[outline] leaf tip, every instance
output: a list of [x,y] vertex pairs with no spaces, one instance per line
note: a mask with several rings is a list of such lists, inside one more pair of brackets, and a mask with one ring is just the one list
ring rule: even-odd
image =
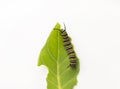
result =
[[60,29],[60,23],[59,25],[58,21],[54,27],[54,31],[56,29]]

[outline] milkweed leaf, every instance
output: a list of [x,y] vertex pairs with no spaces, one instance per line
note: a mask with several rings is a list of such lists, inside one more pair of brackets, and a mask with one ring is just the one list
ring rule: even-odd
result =
[[57,23],[51,32],[45,44],[40,53],[38,60],[38,66],[43,65],[47,66],[47,67],[49,71],[48,75],[47,76],[47,89],[73,89],[73,88],[77,83],[77,77],[79,70],[79,61],[77,57],[76,60],[77,60],[76,67],[72,68],[74,67],[68,66],[70,65],[69,58],[65,49],[60,32],[60,25],[61,24]]

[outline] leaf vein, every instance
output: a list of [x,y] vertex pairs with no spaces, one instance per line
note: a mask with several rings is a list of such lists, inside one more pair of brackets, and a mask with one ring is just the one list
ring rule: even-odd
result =
[[48,70],[50,71],[52,75],[56,77],[56,75],[52,70]]
[[56,87],[58,86],[52,81],[48,79],[47,80],[47,81]]
[[69,69],[68,67],[65,71],[60,74],[62,76],[65,72],[69,70]]
[[73,81],[74,78],[68,81],[68,82],[63,85],[63,88],[64,89],[64,88],[65,87],[72,81]]
[[47,51],[53,61],[56,63],[55,58],[50,51],[49,47],[48,46],[47,44]]
[[59,52],[60,54],[59,50],[59,31],[58,34],[58,42],[56,43],[58,43],[57,47],[58,45],[58,49],[57,58],[57,79],[58,85],[58,89],[62,89],[61,86],[60,80],[59,69]]
[[62,62],[61,61],[60,66],[65,62],[66,62],[67,58],[67,55]]

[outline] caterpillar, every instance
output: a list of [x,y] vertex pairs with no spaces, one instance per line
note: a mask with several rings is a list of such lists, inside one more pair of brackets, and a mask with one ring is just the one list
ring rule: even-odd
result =
[[75,52],[71,43],[71,41],[66,31],[66,27],[64,23],[64,29],[62,29],[60,30],[63,42],[63,44],[68,55],[70,60],[70,65],[68,66],[75,67],[76,65],[76,61],[77,63],[76,58]]

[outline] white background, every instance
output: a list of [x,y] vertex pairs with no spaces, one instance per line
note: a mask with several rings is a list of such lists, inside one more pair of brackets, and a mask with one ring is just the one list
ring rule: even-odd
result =
[[72,38],[72,42],[74,43],[75,49],[79,58],[81,62],[81,70],[78,77],[78,85],[73,89],[120,89],[120,1],[118,0],[0,0],[0,89],[46,89],[46,80],[45,80],[47,73],[47,68],[43,66],[39,67],[37,65],[37,61],[40,49],[42,48],[51,30],[57,22],[65,22],[67,27],[67,31]]

